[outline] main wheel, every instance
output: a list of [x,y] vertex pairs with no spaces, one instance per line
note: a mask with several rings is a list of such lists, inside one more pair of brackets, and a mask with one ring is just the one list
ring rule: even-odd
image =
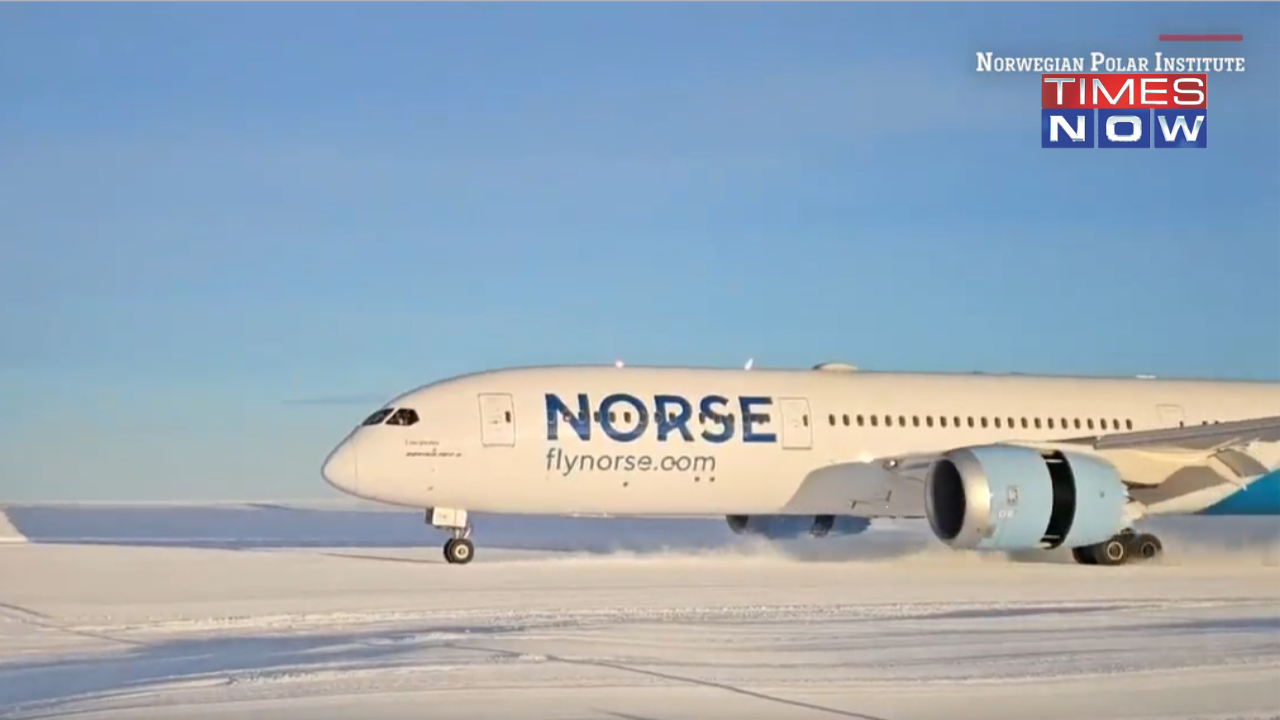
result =
[[1082,546],[1080,547],[1072,548],[1071,553],[1076,563],[1083,565],[1094,565],[1098,564],[1096,553],[1097,546]]
[[467,564],[473,559],[474,553],[474,545],[469,539],[462,538],[448,540],[444,546],[444,557],[449,564]]
[[1159,556],[1163,550],[1162,544],[1158,537],[1146,533],[1138,535],[1130,541],[1133,554],[1136,559],[1147,560],[1151,560]]
[[1126,538],[1118,536],[1099,544],[1094,553],[1099,565],[1115,566],[1124,564],[1129,558],[1129,545]]

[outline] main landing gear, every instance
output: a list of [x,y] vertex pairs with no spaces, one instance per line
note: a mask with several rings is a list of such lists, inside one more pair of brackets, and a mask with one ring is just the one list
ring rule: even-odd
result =
[[443,553],[446,561],[450,564],[467,564],[474,558],[474,545],[469,538],[472,530],[467,518],[467,511],[447,508],[431,508],[426,510],[425,521],[434,527],[448,531],[451,536],[444,544]]
[[1147,533],[1136,533],[1131,529],[1126,529],[1110,539],[1101,543],[1072,549],[1072,555],[1077,563],[1085,565],[1097,565],[1114,566],[1151,560],[1159,556],[1164,549],[1158,537]]

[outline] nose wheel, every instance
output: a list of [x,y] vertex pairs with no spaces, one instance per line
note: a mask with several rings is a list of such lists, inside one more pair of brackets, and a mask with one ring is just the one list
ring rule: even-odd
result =
[[474,545],[468,538],[451,538],[445,542],[443,550],[444,556],[446,560],[449,564],[466,564],[470,562],[474,555]]
[[469,539],[472,529],[468,519],[466,510],[447,508],[431,508],[426,510],[425,517],[426,523],[438,529],[450,532],[450,539],[446,541],[443,547],[443,554],[447,563],[463,565],[469,563],[473,559],[475,550],[474,545]]

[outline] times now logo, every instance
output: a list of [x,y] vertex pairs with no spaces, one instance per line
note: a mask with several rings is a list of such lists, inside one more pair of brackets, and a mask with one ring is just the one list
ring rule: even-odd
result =
[[1109,73],[1105,74],[1042,74],[1042,117],[1041,130],[1042,148],[1207,148],[1207,74],[1143,74]]

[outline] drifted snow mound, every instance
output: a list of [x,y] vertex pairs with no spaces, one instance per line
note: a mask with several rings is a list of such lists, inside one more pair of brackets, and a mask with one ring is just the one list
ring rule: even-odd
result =
[[0,508],[0,544],[27,543],[27,538],[21,534],[9,519],[2,508]]

